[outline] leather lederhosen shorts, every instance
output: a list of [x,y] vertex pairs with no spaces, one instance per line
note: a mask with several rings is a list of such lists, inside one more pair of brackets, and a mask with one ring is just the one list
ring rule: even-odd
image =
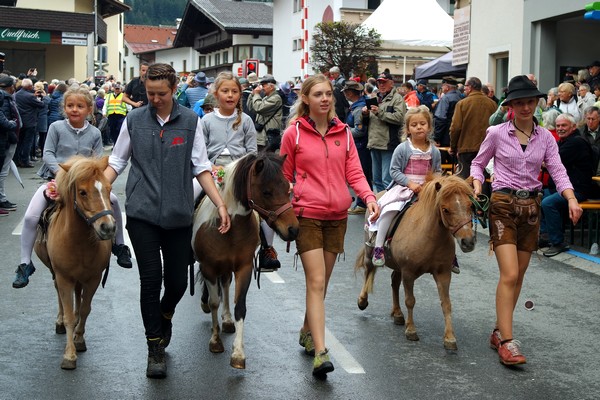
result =
[[300,217],[298,217],[299,223],[299,233],[296,239],[296,247],[299,254],[316,249],[321,248],[325,251],[338,254],[344,252],[344,239],[347,226],[347,218],[340,220],[322,220]]
[[509,194],[496,191],[492,193],[490,201],[491,204],[489,212],[490,242],[492,249],[503,244],[514,244],[519,251],[535,252],[538,248],[538,239],[541,216],[541,207],[542,193],[526,198],[519,197],[514,194]]

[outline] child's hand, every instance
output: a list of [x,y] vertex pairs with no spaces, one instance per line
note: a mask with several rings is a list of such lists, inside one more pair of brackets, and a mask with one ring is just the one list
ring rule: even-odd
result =
[[411,190],[416,194],[418,194],[421,190],[422,186],[419,184],[415,183],[411,181],[411,182],[408,183],[407,187]]

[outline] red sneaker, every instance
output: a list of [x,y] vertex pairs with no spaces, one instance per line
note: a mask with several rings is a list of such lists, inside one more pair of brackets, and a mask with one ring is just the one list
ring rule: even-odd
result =
[[519,342],[515,340],[511,340],[499,346],[498,352],[501,363],[505,365],[514,365],[525,364],[526,360],[525,356],[521,352],[519,346]]
[[490,347],[495,350],[498,350],[501,344],[502,339],[501,336],[499,329],[495,328],[492,333],[490,337]]

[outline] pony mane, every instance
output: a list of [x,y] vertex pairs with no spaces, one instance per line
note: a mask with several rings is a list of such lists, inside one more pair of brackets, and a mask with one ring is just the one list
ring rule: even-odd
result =
[[60,169],[57,174],[56,179],[57,190],[60,195],[58,202],[60,206],[64,206],[65,202],[69,202],[73,197],[73,191],[75,188],[76,182],[80,180],[90,180],[102,173],[104,169],[102,163],[102,159],[92,158],[80,156],[72,156],[66,163],[62,163]]
[[[223,200],[231,217],[238,215],[247,215],[252,212],[248,202],[247,186],[248,182],[248,173],[254,164],[261,167],[260,172],[263,180],[273,180],[278,178],[283,163],[283,159],[273,153],[262,152],[258,155],[252,153],[232,162],[224,168],[225,174],[222,188],[219,188],[220,193]],[[208,203],[198,208],[196,217],[194,218],[198,227],[207,222],[213,226],[219,217],[217,208],[210,200],[206,200]]]
[[416,221],[426,223],[432,222],[431,219],[437,218],[437,212],[431,212],[438,209],[442,201],[450,196],[457,194],[472,195],[474,190],[465,180],[457,176],[451,175],[437,177],[428,182],[424,185],[422,190],[419,194],[419,200],[413,208],[420,212],[416,216]]

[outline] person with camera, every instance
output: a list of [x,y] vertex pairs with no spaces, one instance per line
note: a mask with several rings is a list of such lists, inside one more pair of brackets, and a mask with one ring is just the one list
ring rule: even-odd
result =
[[38,118],[39,110],[47,106],[42,101],[34,92],[34,87],[31,79],[25,78],[22,82],[20,90],[15,95],[16,103],[23,122],[18,141],[15,157],[17,166],[25,168],[33,168],[35,164],[31,163],[30,154],[33,147],[38,125]]
[[[259,85],[255,87],[248,99],[248,108],[256,113],[255,124],[255,128],[257,132],[257,143],[259,152],[264,149],[268,151],[273,151],[278,150],[281,138],[282,105],[282,100],[277,91],[276,81],[272,75],[266,75],[259,81]],[[265,95],[260,95],[262,91]]]

